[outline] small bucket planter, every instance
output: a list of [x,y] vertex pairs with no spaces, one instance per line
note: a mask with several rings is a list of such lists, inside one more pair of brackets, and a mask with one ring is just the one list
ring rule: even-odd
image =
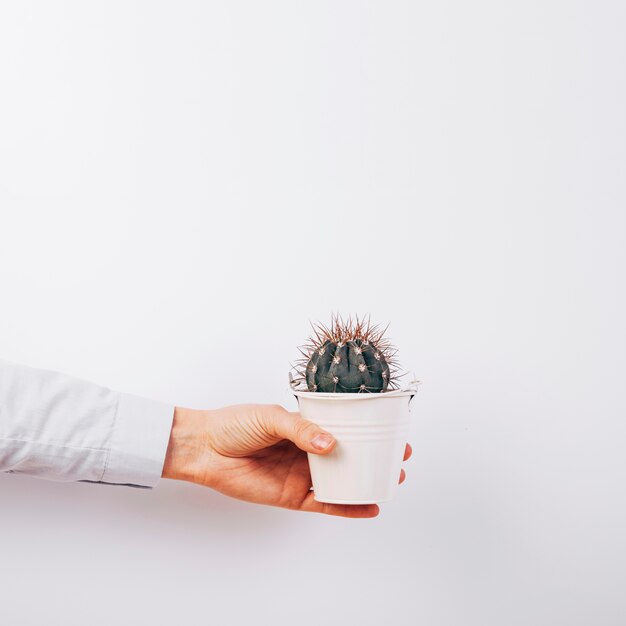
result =
[[397,488],[409,429],[410,402],[417,392],[419,381],[413,381],[407,388],[379,393],[334,393],[314,392],[299,390],[290,375],[291,388],[298,401],[300,413],[305,418],[317,424],[335,437],[337,444],[331,453],[322,456],[313,454],[308,455],[315,499],[320,502],[346,504],[365,504],[385,502],[393,498]]

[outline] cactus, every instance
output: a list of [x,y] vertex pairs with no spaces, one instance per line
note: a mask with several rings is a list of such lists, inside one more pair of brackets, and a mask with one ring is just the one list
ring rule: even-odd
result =
[[314,333],[307,344],[299,349],[303,356],[295,367],[298,376],[293,382],[305,383],[308,391],[315,392],[350,393],[379,393],[398,388],[396,380],[398,369],[394,359],[396,350],[384,336],[387,327],[381,330],[378,325],[372,327],[368,316],[367,321],[349,318],[345,323],[340,316],[332,316],[330,327],[319,323],[312,325]]

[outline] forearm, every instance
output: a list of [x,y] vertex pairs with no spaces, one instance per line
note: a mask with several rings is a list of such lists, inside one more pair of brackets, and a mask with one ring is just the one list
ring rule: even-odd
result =
[[160,403],[119,392],[63,374],[0,361],[0,471],[23,474],[52,480],[101,482],[146,487],[153,487],[160,477],[172,423],[173,407]]

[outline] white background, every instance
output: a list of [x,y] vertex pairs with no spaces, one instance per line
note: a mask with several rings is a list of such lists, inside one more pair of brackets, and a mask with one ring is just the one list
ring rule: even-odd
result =
[[328,320],[331,312],[366,313],[389,326],[404,366],[426,381],[415,402],[408,481],[376,520],[344,520],[247,505],[189,484],[162,482],[154,491],[0,476],[0,620],[3,625],[331,624],[457,626],[616,626],[625,624],[626,258],[626,4],[612,1],[226,2],[2,2],[0,13],[0,354],[6,359],[66,372],[121,390],[197,408],[244,402],[278,402],[296,410],[285,377],[312,320]]

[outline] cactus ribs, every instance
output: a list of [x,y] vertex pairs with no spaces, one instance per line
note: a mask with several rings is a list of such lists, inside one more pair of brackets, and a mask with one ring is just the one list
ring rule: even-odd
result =
[[367,320],[360,320],[357,315],[354,321],[351,316],[345,322],[339,315],[333,315],[329,327],[320,323],[312,324],[313,332],[307,343],[298,349],[302,355],[294,367],[297,375],[293,382],[305,383],[308,391],[315,392],[348,393],[380,393],[398,388],[397,380],[399,369],[395,360],[396,350],[384,336],[387,328],[381,329],[379,325],[372,326],[368,316]]

